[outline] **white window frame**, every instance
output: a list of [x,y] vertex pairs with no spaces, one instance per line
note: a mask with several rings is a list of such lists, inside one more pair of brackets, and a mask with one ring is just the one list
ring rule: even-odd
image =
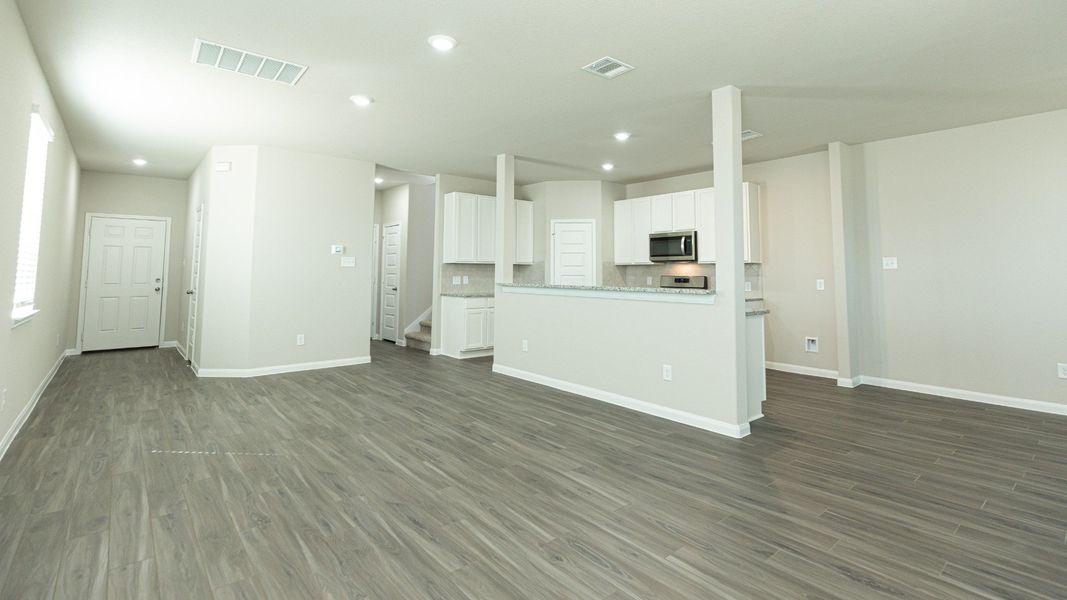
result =
[[31,113],[26,169],[21,210],[15,280],[11,317],[13,328],[27,321],[40,311],[36,308],[37,294],[37,278],[44,207],[44,196],[47,173],[48,151],[49,144],[54,140],[54,133],[35,105]]

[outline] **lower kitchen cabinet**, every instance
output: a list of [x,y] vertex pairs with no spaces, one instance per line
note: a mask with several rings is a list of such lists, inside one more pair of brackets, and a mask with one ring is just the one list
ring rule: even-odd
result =
[[491,355],[494,342],[494,330],[495,302],[493,297],[461,297],[443,296],[441,300],[442,308],[440,319],[434,320],[440,322],[441,340],[441,354],[459,359]]

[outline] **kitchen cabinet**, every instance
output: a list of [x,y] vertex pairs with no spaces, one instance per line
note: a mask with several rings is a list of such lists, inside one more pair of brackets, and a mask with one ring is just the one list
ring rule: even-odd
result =
[[616,265],[652,264],[649,258],[649,235],[652,231],[652,200],[648,198],[616,201],[614,205],[614,259]]
[[698,212],[699,208],[696,199],[696,190],[653,196],[648,199],[651,205],[651,233],[663,233],[695,230],[698,222]]
[[[496,197],[457,192],[444,195],[444,226],[443,263],[495,264]],[[533,260],[533,215],[532,202],[516,200],[516,264],[531,264]]]
[[673,219],[672,214],[671,194],[655,196],[649,198],[651,209],[651,232],[656,233],[671,232]]
[[495,333],[494,328],[495,313],[494,298],[488,297],[464,297],[442,296],[442,308],[440,321],[441,333],[441,354],[455,358],[469,358],[492,354]]
[[515,246],[515,264],[533,264],[533,201],[516,200],[515,205],[516,223]]
[[[743,242],[743,259],[745,263],[762,263],[761,207],[760,188],[757,184],[745,181],[742,185],[743,198],[742,213],[744,237]],[[699,224],[697,231],[698,262],[707,264],[716,262],[715,249],[715,203],[713,187],[696,191]]]

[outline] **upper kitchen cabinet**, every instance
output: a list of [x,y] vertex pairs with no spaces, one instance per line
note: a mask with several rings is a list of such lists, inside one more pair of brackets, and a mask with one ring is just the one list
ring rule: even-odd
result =
[[515,204],[516,224],[515,247],[515,264],[533,264],[533,201],[516,200]]
[[[443,263],[493,264],[495,260],[496,197],[457,192],[444,195],[444,226]],[[533,225],[532,202],[516,200],[516,264],[532,264]]]
[[670,194],[666,194],[650,197],[652,233],[663,233],[695,230],[697,226],[699,208],[697,204],[695,191],[687,191]]
[[649,259],[649,234],[653,232],[652,227],[652,198],[647,198],[616,201],[614,205],[614,260],[616,265],[628,265],[653,264]]
[[[761,206],[760,189],[758,185],[750,182],[744,182],[742,186],[743,198],[743,258],[745,263],[762,263]],[[698,208],[697,246],[698,250],[698,263],[715,263],[715,219],[714,190],[710,188],[695,191]]]

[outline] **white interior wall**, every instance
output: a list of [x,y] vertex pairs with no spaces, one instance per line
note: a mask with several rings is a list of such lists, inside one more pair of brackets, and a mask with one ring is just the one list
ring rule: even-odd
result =
[[[171,221],[170,237],[168,241],[169,269],[166,278],[167,300],[164,335],[164,341],[178,341],[180,335],[184,337],[183,321],[179,316],[184,295],[183,278],[186,232],[186,209],[188,201],[188,181],[182,180],[88,171],[83,171],[80,176],[78,199],[78,210],[73,252],[72,289],[78,290],[81,283],[84,234],[87,213],[99,213],[159,217],[169,217]],[[78,333],[78,313],[80,294],[72,294],[71,311],[67,333],[69,339],[75,340]]]
[[409,325],[423,314],[432,305],[433,287],[434,213],[435,185],[417,185],[411,184],[408,190],[408,213],[407,258],[405,274],[407,291],[404,297],[406,320],[400,323],[405,326]]
[[[79,166],[62,119],[56,107],[48,84],[42,72],[20,16],[13,2],[0,2],[0,78],[4,89],[0,96],[0,196],[0,354],[0,391],[0,420],[0,457],[5,450],[67,348],[74,346],[67,334],[71,296],[77,294],[71,284],[76,219]],[[55,134],[54,142],[49,144],[36,295],[37,315],[15,329],[11,329],[11,314],[23,191],[26,172],[31,110],[36,104]]]

